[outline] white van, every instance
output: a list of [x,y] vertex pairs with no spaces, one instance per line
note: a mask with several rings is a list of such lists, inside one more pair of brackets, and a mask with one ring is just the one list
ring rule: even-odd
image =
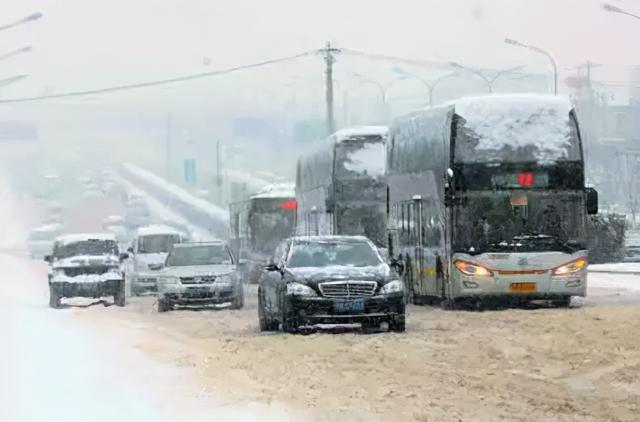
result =
[[137,229],[131,244],[127,251],[127,258],[124,266],[127,283],[130,287],[131,293],[133,296],[148,293],[155,293],[157,290],[158,272],[162,267],[168,254],[173,248],[174,244],[185,242],[185,235],[179,231],[171,227],[164,225],[151,225]]

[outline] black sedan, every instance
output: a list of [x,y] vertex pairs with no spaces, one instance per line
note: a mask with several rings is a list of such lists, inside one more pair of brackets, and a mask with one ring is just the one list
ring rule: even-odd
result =
[[273,331],[280,327],[287,332],[314,330],[326,324],[359,324],[364,328],[371,329],[388,327],[391,331],[401,332],[405,330],[405,309],[403,284],[396,273],[385,263],[371,241],[362,236],[318,236],[314,237],[294,237],[280,243],[269,265],[261,276],[259,286],[259,318],[261,331]]

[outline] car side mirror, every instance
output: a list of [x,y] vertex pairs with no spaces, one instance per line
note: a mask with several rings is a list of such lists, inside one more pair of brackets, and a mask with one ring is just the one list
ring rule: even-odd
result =
[[151,271],[156,271],[161,270],[164,266],[163,264],[157,263],[152,263],[154,264],[149,264],[149,266],[148,266]]
[[586,188],[586,202],[587,214],[592,215],[598,214],[598,192],[593,188]]
[[45,255],[43,258],[44,261],[50,263],[52,262],[52,256],[50,255]]
[[395,258],[393,258],[390,263],[390,267],[399,275],[402,276],[404,272],[404,264],[399,260]]
[[127,250],[127,252],[131,253],[132,255],[134,251],[133,247],[129,247]]
[[280,271],[280,269],[278,265],[274,263],[271,263],[266,266],[265,265],[265,270],[271,272]]
[[119,256],[119,260],[122,261],[123,261],[129,258],[129,254],[127,253],[121,253]]

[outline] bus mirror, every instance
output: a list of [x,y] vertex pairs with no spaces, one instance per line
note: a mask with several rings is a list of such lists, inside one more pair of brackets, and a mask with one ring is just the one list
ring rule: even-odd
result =
[[586,202],[587,214],[592,215],[598,214],[598,192],[593,188],[586,188]]

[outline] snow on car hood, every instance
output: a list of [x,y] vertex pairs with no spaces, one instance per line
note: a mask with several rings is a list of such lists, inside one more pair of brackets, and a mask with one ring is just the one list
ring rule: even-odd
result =
[[182,277],[205,276],[209,276],[213,275],[217,276],[229,274],[235,272],[236,268],[235,265],[204,265],[200,266],[190,266],[168,267],[164,268],[159,275],[165,276]]
[[54,269],[59,268],[72,268],[81,267],[104,266],[119,266],[119,262],[118,257],[111,255],[101,255],[97,256],[87,255],[77,256],[55,260],[52,266]]
[[287,270],[295,279],[295,281],[302,281],[315,286],[319,282],[329,281],[350,280],[369,280],[376,281],[380,283],[386,281],[391,273],[389,266],[385,264],[381,264],[377,266],[356,267],[346,266],[309,267],[295,268],[288,268]]
[[58,283],[64,282],[69,283],[99,283],[108,281],[113,280],[121,280],[122,276],[117,270],[113,270],[102,274],[83,274],[72,277],[65,275],[54,275],[51,282]]
[[148,266],[150,264],[164,264],[168,253],[139,253],[135,255],[135,259],[138,264],[144,264]]

